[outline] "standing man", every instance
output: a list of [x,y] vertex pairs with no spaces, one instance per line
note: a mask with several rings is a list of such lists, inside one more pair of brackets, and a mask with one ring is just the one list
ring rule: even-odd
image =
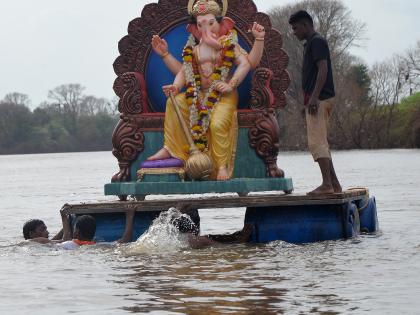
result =
[[322,175],[322,185],[307,194],[311,195],[318,195],[343,192],[335,172],[332,160],[327,137],[328,133],[328,123],[331,113],[333,105],[333,100],[335,93],[329,47],[327,41],[319,33],[315,32],[312,17],[305,11],[302,10],[295,13],[290,17],[289,22],[295,35],[300,41],[305,40],[302,73],[302,85],[304,96],[304,103],[307,126],[308,146],[311,153],[314,159],[319,165]]

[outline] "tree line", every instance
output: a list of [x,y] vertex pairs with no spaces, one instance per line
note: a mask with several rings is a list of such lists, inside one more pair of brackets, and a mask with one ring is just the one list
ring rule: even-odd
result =
[[69,84],[56,87],[48,93],[49,101],[44,102],[33,111],[29,109],[30,100],[27,95],[19,93],[9,93],[0,103],[0,154],[47,153],[110,150],[112,149],[111,139],[113,130],[118,119],[115,103],[102,98],[98,98],[84,94],[84,88],[79,84]]
[[[420,93],[416,93],[420,87],[420,41],[413,43],[413,47],[389,60],[379,62],[370,67],[358,58],[350,53],[350,48],[362,45],[366,29],[366,25],[353,18],[348,8],[339,0],[304,0],[296,3],[275,8],[269,12],[274,27],[282,32],[283,38],[283,47],[290,57],[288,69],[291,79],[291,84],[287,93],[288,106],[278,114],[281,131],[281,145],[283,150],[303,150],[307,147],[305,130],[306,126],[302,113],[303,96],[301,90],[301,68],[303,45],[294,36],[288,23],[290,15],[300,9],[305,9],[313,16],[317,31],[329,41],[334,73],[336,92],[336,105],[331,119],[330,142],[333,148],[340,149],[420,148]],[[85,88],[79,84],[68,84],[57,87],[48,92],[48,99],[31,112],[29,108],[30,101],[27,95],[19,93],[9,93],[0,102],[0,154],[44,153],[59,152],[112,150],[111,138],[113,130],[118,120],[117,101],[83,94]]]
[[269,12],[273,26],[283,34],[283,47],[290,57],[288,69],[292,81],[288,92],[288,107],[278,115],[282,132],[281,143],[283,149],[306,149],[305,122],[301,114],[303,101],[301,89],[301,65],[304,45],[298,41],[293,34],[288,21],[291,14],[301,9],[305,9],[313,16],[316,30],[328,40],[331,54],[336,92],[336,104],[332,116],[329,136],[332,147],[336,149],[359,149],[404,148],[420,147],[420,94],[416,93],[420,86],[420,41],[413,43],[413,47],[387,60],[379,62],[370,67],[349,52],[351,48],[363,45],[366,25],[353,18],[349,9],[339,0],[304,0],[296,3],[275,8]]

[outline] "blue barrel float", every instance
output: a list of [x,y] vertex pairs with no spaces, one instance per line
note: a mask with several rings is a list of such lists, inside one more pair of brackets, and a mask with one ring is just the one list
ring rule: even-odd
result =
[[307,204],[284,206],[278,206],[262,208],[260,207],[252,207],[247,209],[245,218],[245,222],[253,224],[255,228],[250,241],[257,243],[265,243],[273,241],[280,240],[296,244],[316,242],[329,240],[346,239],[357,236],[361,232],[365,232],[372,233],[377,231],[378,227],[378,223],[375,198],[366,197],[362,199],[358,199],[339,204],[322,204],[316,205]]
[[372,233],[376,232],[379,228],[379,226],[377,214],[376,201],[375,197],[371,197],[363,200],[358,201],[357,205],[359,210],[360,226],[360,231],[363,233]]

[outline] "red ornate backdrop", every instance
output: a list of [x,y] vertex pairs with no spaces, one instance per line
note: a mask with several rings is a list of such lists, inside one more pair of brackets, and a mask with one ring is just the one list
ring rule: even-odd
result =
[[[120,40],[118,46],[120,55],[116,59],[113,65],[117,78],[114,84],[114,91],[120,99],[119,104],[120,120],[115,129],[113,136],[113,153],[119,161],[120,171],[112,177],[112,181],[130,181],[130,165],[144,149],[144,131],[162,131],[164,117],[162,113],[150,113],[143,75],[146,69],[146,63],[151,51],[151,39],[153,34],[163,34],[174,26],[185,22],[189,19],[187,11],[188,0],[160,0],[159,2],[146,5],[143,9],[141,16],[130,22],[128,28],[128,34]],[[283,177],[284,173],[277,167],[276,162],[279,149],[279,128],[276,116],[275,110],[286,106],[286,98],[285,93],[291,81],[286,70],[288,63],[288,56],[282,49],[282,37],[279,31],[272,28],[269,16],[264,13],[258,12],[254,2],[250,0],[230,0],[227,15],[236,22],[235,28],[251,47],[254,39],[247,31],[251,22],[255,21],[264,26],[266,31],[265,49],[262,60],[258,68],[254,71],[249,109],[238,111],[239,126],[249,128],[249,137],[250,145],[265,162],[266,166],[267,177]]]

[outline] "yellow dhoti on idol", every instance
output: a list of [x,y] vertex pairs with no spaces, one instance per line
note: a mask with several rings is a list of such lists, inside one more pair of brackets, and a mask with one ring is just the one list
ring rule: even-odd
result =
[[[226,167],[230,178],[233,176],[238,131],[237,114],[238,95],[236,90],[228,94],[223,95],[213,108],[209,127],[207,131],[208,143],[208,153],[214,164],[214,169],[210,179],[216,179],[219,168]],[[172,102],[168,99],[166,108],[164,128],[164,146],[172,156],[185,161],[189,158],[188,149],[188,144],[177,117]],[[188,127],[190,124],[190,111],[186,101],[185,92],[175,96],[184,120]]]

